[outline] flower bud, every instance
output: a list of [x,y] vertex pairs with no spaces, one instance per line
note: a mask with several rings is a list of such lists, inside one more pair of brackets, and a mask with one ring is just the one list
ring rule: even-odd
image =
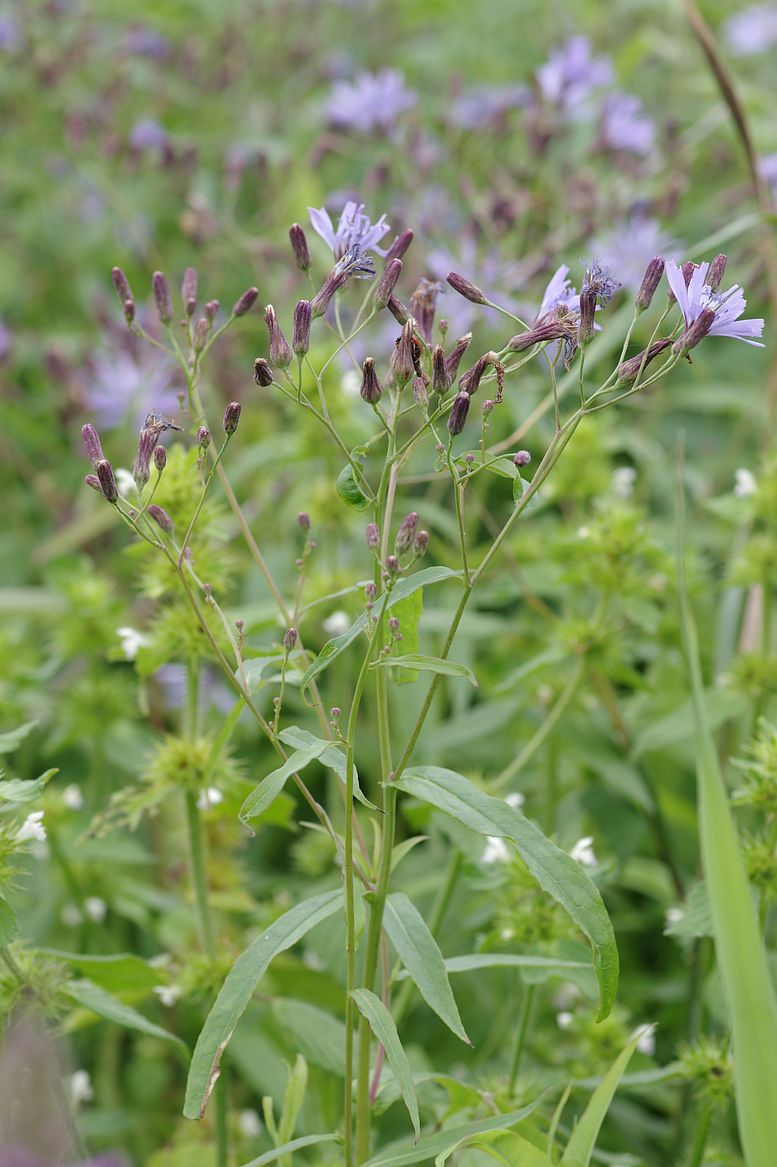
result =
[[719,289],[727,264],[727,257],[723,252],[714,257],[709,268],[707,282],[711,290],[715,292]]
[[193,340],[193,348],[195,353],[199,353],[203,351],[206,346],[208,339],[211,325],[207,318],[203,317],[198,319],[194,327]]
[[289,627],[285,632],[283,638],[283,646],[286,651],[293,650],[296,644],[298,636],[297,631],[294,627]]
[[365,402],[372,405],[376,404],[380,399],[382,395],[382,387],[375,370],[375,360],[371,357],[367,357],[364,361],[362,366],[363,376],[360,392]]
[[641,312],[649,308],[653,297],[663,275],[666,263],[662,257],[654,257],[647,265],[641,284],[635,299],[636,311]]
[[85,483],[98,492],[102,493],[102,490],[99,478],[94,474],[87,474],[85,477]]
[[209,430],[204,425],[198,428],[196,436],[199,447],[204,450],[208,448],[211,440],[211,436]]
[[413,552],[418,557],[422,556],[427,552],[429,541],[429,535],[428,531],[422,529],[416,535],[413,546]]
[[126,299],[123,306],[125,318],[128,325],[132,324],[135,318],[136,310],[136,306],[134,300]]
[[375,290],[374,303],[376,308],[382,309],[387,306],[397,284],[402,271],[403,265],[401,259],[395,258],[385,265]]
[[294,223],[289,230],[289,237],[295,261],[299,270],[305,272],[311,267],[311,258],[304,230],[298,223]]
[[625,361],[619,366],[618,373],[619,381],[623,383],[631,383],[636,379],[641,370],[645,368],[659,353],[663,351],[672,343],[671,338],[662,338],[652,342],[648,349]]
[[166,450],[163,446],[159,445],[155,447],[153,453],[154,463],[157,470],[160,474],[165,469],[167,458]]
[[218,313],[220,305],[218,300],[213,299],[207,302],[204,306],[204,311],[208,320],[212,323]]
[[497,403],[501,402],[504,381],[505,371],[495,352],[489,351],[478,359],[476,363],[461,376],[459,383],[459,392],[464,391],[471,396],[478,390],[483,374],[488,367],[493,366],[496,372],[497,384],[497,392],[496,399]]
[[594,320],[597,301],[597,294],[593,289],[581,291],[580,298],[580,319],[578,331],[578,340],[580,345],[587,345],[594,337]]
[[392,554],[387,557],[386,562],[386,570],[392,577],[398,573],[400,565],[397,556]]
[[366,539],[368,548],[373,551],[379,547],[380,541],[380,532],[377,524],[371,521],[366,528]]
[[428,405],[429,398],[427,386],[428,386],[428,379],[424,376],[416,376],[413,380],[412,385],[413,401],[423,409]]
[[312,313],[310,301],[304,299],[299,301],[295,307],[293,321],[293,338],[292,345],[294,353],[301,358],[309,351],[312,319]]
[[118,491],[113,469],[111,463],[106,459],[102,459],[97,462],[95,469],[100,488],[106,500],[110,503],[115,504],[118,499]]
[[446,277],[446,280],[451,287],[466,299],[473,303],[483,305],[489,303],[483,291],[473,283],[465,277],[455,272],[449,272]]
[[390,312],[401,326],[405,325],[410,317],[410,313],[406,306],[394,295],[392,294],[389,299],[387,306]]
[[439,294],[442,289],[440,283],[423,277],[416,287],[411,298],[410,310],[416,324],[416,329],[427,345],[432,345],[437,302]]
[[273,305],[268,305],[265,310],[264,317],[268,330],[270,343],[269,350],[271,360],[281,369],[288,367],[293,359],[292,352],[278,323]]
[[431,391],[442,396],[450,389],[451,382],[446,373],[444,353],[441,344],[436,344],[432,353],[432,370]]
[[416,534],[419,515],[415,512],[410,512],[401,525],[396,535],[394,547],[395,552],[398,556],[402,556],[412,547]]
[[86,423],[82,428],[82,437],[87,454],[92,464],[93,468],[96,468],[97,462],[104,459],[105,457],[98,434],[94,426],[90,423]]
[[672,352],[676,355],[684,355],[693,348],[697,346],[700,342],[709,332],[715,319],[715,310],[705,307],[697,317],[672,346]]
[[374,582],[371,581],[366,584],[364,591],[365,599],[368,604],[372,604],[377,597],[377,588]]
[[168,513],[159,504],[151,503],[147,508],[147,513],[157,524],[160,528],[166,532],[171,532],[174,528],[174,524],[172,519]]
[[311,528],[311,522],[309,514],[306,512],[300,512],[298,515],[297,522],[300,529],[304,532],[309,532]]
[[410,229],[405,229],[393,241],[385,257],[385,265],[388,266],[393,259],[401,259],[405,254],[411,245],[414,238],[414,232]]
[[451,352],[445,360],[445,370],[449,387],[456,378],[461,360],[472,339],[472,333],[468,333],[457,340]]
[[460,434],[463,429],[465,424],[470,403],[470,396],[465,390],[457,393],[452,406],[449,416],[447,426],[449,433],[453,436]]
[[170,324],[173,314],[173,305],[169,285],[165,276],[161,271],[155,271],[152,278],[152,288],[157,312],[160,322],[164,325]]
[[232,317],[240,317],[246,314],[254,304],[258,297],[258,288],[252,286],[245,291],[232,307]]
[[187,267],[183,275],[181,292],[187,317],[192,317],[196,308],[196,304],[198,277],[196,269],[192,267]]
[[134,301],[134,297],[126,275],[121,267],[116,266],[111,270],[112,281],[120,302],[124,305],[126,301]]
[[529,465],[531,461],[531,454],[525,450],[521,450],[514,456],[514,464],[519,468]]
[[415,370],[413,327],[413,319],[408,319],[396,344],[390,360],[390,368],[395,383],[401,387],[405,385],[413,375]]
[[140,430],[137,454],[133,472],[134,481],[139,492],[143,490],[150,477],[150,464],[160,431],[158,427],[152,424],[151,426],[146,425]]
[[254,366],[254,379],[256,384],[260,387],[267,387],[273,383],[273,374],[272,369],[266,359],[261,357],[255,359]]
[[239,423],[241,412],[241,403],[232,401],[228,404],[225,410],[223,421],[223,427],[226,435],[230,437],[235,433]]

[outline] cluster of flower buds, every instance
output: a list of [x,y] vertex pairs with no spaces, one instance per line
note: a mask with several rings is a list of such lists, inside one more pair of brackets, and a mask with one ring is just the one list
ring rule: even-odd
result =
[[99,436],[93,425],[88,423],[82,427],[82,436],[85,448],[93,469],[95,473],[86,475],[85,481],[88,485],[102,494],[108,503],[115,504],[118,500],[118,490],[112,465],[105,455],[103,451]]
[[406,566],[425,554],[429,541],[429,535],[427,531],[418,529],[419,515],[415,512],[410,512],[403,521],[396,534],[394,545],[394,555],[388,557],[387,566],[389,568],[389,560],[397,562],[398,568]]

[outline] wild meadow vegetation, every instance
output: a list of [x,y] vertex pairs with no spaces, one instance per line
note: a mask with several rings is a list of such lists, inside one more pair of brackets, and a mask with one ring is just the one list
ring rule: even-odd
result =
[[0,1167],[444,1167],[774,1167],[777,1142],[777,1007],[773,988],[777,870],[777,365],[775,361],[777,142],[772,103],[777,7],[619,0],[614,5],[385,0],[201,3],[40,0],[0,7],[3,172],[0,348],[3,527],[0,533]]

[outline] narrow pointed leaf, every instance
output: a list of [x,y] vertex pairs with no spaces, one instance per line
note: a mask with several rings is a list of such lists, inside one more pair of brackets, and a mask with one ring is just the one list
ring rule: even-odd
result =
[[594,1092],[572,1133],[560,1161],[560,1167],[588,1167],[595,1147],[599,1132],[613,1097],[644,1029],[639,1029],[633,1036],[625,1048],[618,1056]]
[[375,1037],[383,1046],[390,1067],[398,1083],[414,1129],[416,1142],[420,1136],[420,1117],[411,1068],[406,1054],[402,1046],[393,1018],[381,1000],[373,993],[365,989],[356,989],[351,995],[360,1011],[367,1020]]
[[281,792],[291,775],[304,769],[309,763],[322,755],[330,744],[322,739],[313,739],[312,743],[305,748],[294,751],[283,765],[265,777],[246,798],[239,812],[239,819],[245,823],[263,813]]
[[187,1049],[185,1043],[175,1035],[151,1022],[143,1015],[101,987],[88,980],[71,980],[65,985],[65,990],[72,999],[85,1008],[98,1015],[123,1027],[133,1029]]
[[[346,762],[344,750],[337,744],[330,741],[324,741],[325,748],[318,758],[321,764],[334,771],[344,785],[346,780]],[[283,742],[297,749],[304,749],[322,740],[317,738],[309,732],[298,727],[293,726],[282,730],[279,736]],[[364,805],[374,810],[379,809],[366,798],[359,784],[358,774],[354,766],[354,797]]]
[[243,1167],[265,1167],[286,1155],[303,1148],[327,1142],[336,1141],[338,1136],[334,1134],[319,1134],[299,1137],[283,1145],[276,1147],[243,1165]]
[[[451,1155],[467,1147],[479,1149],[507,1167],[552,1167],[550,1160],[539,1148],[514,1132],[506,1131],[493,1131],[465,1137],[454,1147],[435,1158],[435,1167],[444,1167]],[[497,1149],[498,1145],[503,1148],[504,1154]]]
[[428,1162],[438,1155],[454,1147],[464,1138],[488,1131],[511,1128],[529,1116],[537,1107],[539,1099],[518,1110],[504,1114],[481,1119],[423,1136],[413,1148],[409,1149],[404,1146],[389,1147],[369,1159],[362,1167],[410,1167],[415,1164]]
[[452,677],[467,679],[473,686],[477,687],[478,683],[473,671],[463,664],[444,659],[416,654],[405,654],[400,656],[389,656],[382,658],[374,663],[373,668],[382,668],[395,667],[420,672],[430,672]]

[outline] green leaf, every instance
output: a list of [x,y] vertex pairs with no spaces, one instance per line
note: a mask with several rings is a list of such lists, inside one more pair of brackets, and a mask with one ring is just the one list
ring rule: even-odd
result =
[[48,955],[70,964],[97,986],[113,992],[135,992],[149,990],[167,983],[168,978],[139,957],[133,954],[99,955],[87,955],[50,948],[40,948],[36,951],[43,955]]
[[384,919],[384,927],[405,968],[424,999],[433,1010],[455,1034],[468,1044],[472,1044],[464,1030],[448,979],[443,958],[439,948],[423,918],[407,896],[402,893],[394,893],[387,897]]
[[587,1167],[593,1154],[600,1129],[616,1090],[640,1038],[645,1031],[644,1027],[635,1032],[628,1044],[618,1056],[594,1092],[572,1133],[560,1161],[560,1167]]
[[[359,635],[367,627],[368,621],[367,613],[363,612],[346,632],[326,643],[320,653],[307,670],[301,682],[301,692],[304,697],[311,682],[333,662]],[[461,572],[445,567],[431,567],[420,571],[398,581],[389,595],[388,608],[393,608],[403,600],[422,588],[444,580],[460,577]],[[376,619],[382,612],[387,599],[385,593],[373,604],[372,615]]]
[[38,724],[38,720],[33,720],[23,724],[16,728],[0,735],[0,754],[6,754],[14,752],[22,742],[32,731]]
[[341,1077],[344,1073],[345,1027],[342,1021],[323,1010],[307,1002],[293,999],[276,999],[272,1005],[272,1012],[282,1027],[291,1033],[296,1046],[310,1063]]
[[[318,760],[326,767],[333,770],[344,785],[346,781],[346,760],[344,750],[336,743],[317,738],[309,732],[293,725],[281,731],[279,735],[283,742],[292,746],[297,749],[305,749],[317,742],[322,742],[325,747]],[[360,787],[357,770],[354,765],[354,797],[365,806],[373,810],[379,810],[364,794]]]
[[182,1040],[163,1028],[147,1020],[142,1014],[90,980],[70,980],[65,986],[65,992],[79,1004],[90,1011],[125,1028],[133,1029],[176,1045],[188,1051],[188,1048]]
[[256,657],[244,661],[242,669],[237,669],[234,674],[237,680],[241,681],[241,672],[250,693],[254,692],[262,682],[265,670],[271,665],[277,668],[283,659],[283,654],[276,654]]
[[263,1167],[296,1150],[326,1142],[336,1141],[338,1136],[334,1134],[319,1134],[305,1136],[295,1139],[281,1146],[276,1147],[243,1165],[243,1167]]
[[297,773],[322,754],[329,745],[324,739],[314,739],[306,748],[294,751],[282,766],[268,774],[247,797],[240,809],[239,817],[242,822],[247,824],[249,820],[262,814],[271,804],[279,794],[292,774]]
[[[663,749],[685,741],[690,742],[694,735],[694,715],[690,699],[663,717],[652,721],[636,738],[631,754],[632,761],[646,753]],[[740,717],[747,707],[747,698],[742,694],[729,690],[711,689],[702,694],[707,724],[712,729],[718,728],[730,720]]]
[[489,1131],[512,1128],[532,1113],[538,1104],[538,1100],[518,1110],[509,1113],[475,1121],[423,1136],[411,1151],[400,1147],[389,1147],[368,1160],[362,1167],[410,1167],[414,1164],[426,1162],[439,1154],[444,1153],[455,1146],[463,1139],[473,1135]]
[[438,767],[419,767],[405,771],[396,784],[399,788],[447,813],[479,834],[506,837],[514,843],[528,869],[543,889],[561,904],[590,941],[593,949],[595,970],[600,992],[599,1021],[608,1015],[614,1002],[618,979],[619,959],[612,925],[598,890],[580,865],[552,842],[532,823],[503,800],[487,795],[458,773]]
[[[479,1149],[507,1167],[552,1167],[550,1160],[539,1148],[514,1132],[504,1131],[494,1131],[468,1136],[459,1141],[456,1146],[441,1154],[435,1160],[435,1167],[443,1167],[451,1155],[467,1147]],[[498,1142],[504,1146],[507,1157],[498,1152],[495,1146]]]
[[12,779],[0,781],[0,800],[15,804],[20,804],[36,800],[43,792],[48,782],[60,771],[54,768],[48,770],[38,778],[34,780],[28,780]]
[[[423,591],[420,590],[394,604],[393,613],[399,621],[403,648],[405,653],[412,654],[417,653],[420,647],[419,628],[420,621],[423,611]],[[406,684],[411,683],[417,679],[417,673],[405,670],[399,670],[394,676],[395,684]]]
[[348,506],[358,512],[362,512],[370,506],[371,500],[364,494],[359,485],[352,465],[348,462],[339,473],[335,485],[338,496]]
[[383,1046],[390,1067],[398,1083],[414,1129],[416,1143],[420,1137],[420,1118],[411,1067],[403,1048],[392,1016],[380,999],[373,993],[365,989],[356,989],[351,995],[360,1011],[368,1021],[374,1035]]
[[5,898],[0,895],[0,947],[4,947],[12,942],[18,931],[17,921],[15,912]]
[[305,1094],[307,1089],[308,1071],[307,1063],[302,1055],[297,1054],[294,1065],[290,1072],[284,1094],[280,1121],[278,1125],[278,1137],[283,1141],[289,1141],[294,1132],[298,1116],[304,1101]]
[[572,970],[590,970],[590,964],[580,961],[574,961],[528,954],[517,955],[497,953],[481,953],[454,957],[445,961],[446,970],[451,973],[479,970],[488,967],[510,967],[547,970],[549,974],[563,975]]
[[197,1040],[188,1075],[184,1113],[187,1118],[196,1119],[201,1117],[218,1076],[221,1057],[241,1016],[273,958],[293,945],[317,924],[342,908],[342,892],[338,890],[314,897],[295,906],[275,921],[238,958],[226,978]]
[[413,670],[419,672],[430,672],[468,680],[473,686],[477,687],[478,683],[474,673],[467,666],[446,659],[414,654],[404,654],[400,656],[388,656],[373,663],[372,668],[387,667],[394,667]]

